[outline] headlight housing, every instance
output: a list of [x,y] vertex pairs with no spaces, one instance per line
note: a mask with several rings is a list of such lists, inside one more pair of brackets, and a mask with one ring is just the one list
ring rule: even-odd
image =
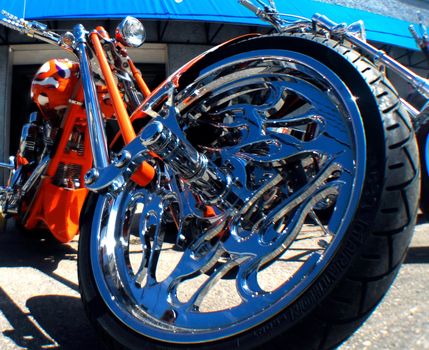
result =
[[117,27],[115,33],[115,37],[117,41],[128,47],[132,47],[136,48],[141,46],[144,42],[146,38],[145,30],[143,24],[137,19],[128,15]]

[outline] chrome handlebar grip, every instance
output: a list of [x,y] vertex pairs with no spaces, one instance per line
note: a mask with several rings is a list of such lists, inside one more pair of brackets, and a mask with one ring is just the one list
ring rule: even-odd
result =
[[284,23],[280,17],[276,9],[264,4],[260,0],[259,2],[264,6],[264,10],[256,6],[251,2],[247,0],[238,0],[239,3],[244,6],[251,11],[258,17],[262,20],[270,23],[277,31],[282,32],[284,28]]
[[260,13],[263,12],[262,10],[250,2],[251,1],[245,0],[238,0],[241,5],[245,6],[245,7],[259,16]]

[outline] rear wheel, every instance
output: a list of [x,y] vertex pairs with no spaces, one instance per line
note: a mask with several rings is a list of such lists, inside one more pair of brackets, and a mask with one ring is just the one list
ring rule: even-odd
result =
[[141,348],[252,348],[267,343],[287,344],[291,348],[328,348],[338,344],[350,335],[378,303],[392,282],[404,257],[414,227],[419,189],[417,149],[410,121],[391,86],[374,66],[355,52],[330,40],[304,35],[260,38],[236,44],[200,62],[187,78],[193,83],[179,92],[176,103],[182,118],[177,121],[188,141],[229,177],[242,201],[232,201],[228,196],[207,205],[188,183],[177,178],[168,165],[158,160],[156,164],[158,178],[146,189],[130,183],[119,193],[95,196],[88,201],[82,221],[78,265],[82,298],[89,317],[110,347]]

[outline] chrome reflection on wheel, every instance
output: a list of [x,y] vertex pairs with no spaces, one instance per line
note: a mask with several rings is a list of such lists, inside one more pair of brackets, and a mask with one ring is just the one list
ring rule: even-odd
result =
[[[243,332],[272,317],[286,308],[311,285],[327,265],[340,243],[356,211],[365,171],[365,139],[358,109],[348,89],[330,69],[307,56],[284,50],[260,50],[233,56],[205,69],[195,83],[177,96],[177,107],[182,116],[178,123],[188,141],[225,175],[228,191],[221,197],[206,204],[191,185],[177,177],[168,165],[158,160],[155,165],[159,177],[150,187],[143,189],[130,184],[121,193],[101,196],[96,207],[91,246],[91,261],[97,286],[103,299],[115,316],[137,332],[159,340],[181,343],[207,342]],[[228,192],[240,195],[230,199]]]

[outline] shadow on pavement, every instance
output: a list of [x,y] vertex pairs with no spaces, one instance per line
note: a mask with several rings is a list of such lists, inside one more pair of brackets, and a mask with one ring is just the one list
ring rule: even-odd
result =
[[103,349],[97,338],[95,333],[92,327],[87,320],[81,303],[80,299],[76,297],[57,295],[48,295],[31,298],[28,300],[26,305],[31,314],[46,333],[56,341],[59,349],[69,350],[76,349],[89,349],[94,350]]
[[429,263],[429,247],[410,247],[408,251],[407,256],[404,262],[406,264],[424,264]]
[[15,303],[9,295],[0,287],[0,310],[13,328],[3,332],[4,336],[12,340],[17,346],[28,349],[40,349],[44,347],[51,347],[55,348],[55,343],[35,325],[19,307]]
[[[55,349],[91,349],[98,350],[103,348],[99,342],[93,329],[86,318],[80,299],[77,297],[61,295],[40,295],[32,297],[25,302],[29,313],[24,312],[13,299],[13,295],[8,295],[0,285],[0,311],[10,324],[11,328],[3,332],[3,336],[9,339],[19,347],[32,350],[44,348]],[[42,232],[23,232],[14,228],[13,223],[9,223],[8,230],[0,235],[0,267],[30,267],[38,270],[50,277],[72,289],[78,291],[77,284],[57,274],[56,270],[60,262],[65,260],[76,261],[77,257],[76,242],[74,245],[58,243],[50,234]],[[429,247],[410,247],[405,263],[414,264],[429,263]],[[419,223],[427,222],[423,217],[419,216]],[[25,289],[26,281],[22,281]]]
[[29,232],[18,229],[14,227],[14,222],[10,220],[6,231],[0,234],[0,267],[29,267],[34,268],[42,272],[61,283],[78,292],[77,284],[58,275],[55,272],[60,261],[68,260],[77,261],[77,250],[67,244],[61,244],[54,239],[52,235],[45,231],[33,231]]
[[[0,311],[11,325],[3,332],[3,336],[15,343],[17,348],[34,349],[92,349],[97,350],[103,348],[98,341],[95,332],[89,323],[84,312],[81,302],[78,297],[59,295],[45,295],[32,297],[26,301],[26,306],[30,312],[23,311],[9,294],[0,285]],[[13,222],[9,222],[6,231],[0,234],[0,267],[10,267],[17,268],[28,267],[36,269],[73,290],[78,291],[78,285],[74,282],[55,273],[59,263],[64,260],[77,261],[77,251],[71,244],[60,244],[49,233],[40,231],[24,232],[15,228]],[[23,280],[23,288],[28,288],[27,282]]]
[[55,295],[49,295],[31,298],[28,300],[26,305],[30,311],[31,318],[22,311],[4,291],[0,287],[0,309],[11,325],[12,329],[4,331],[3,335],[11,340],[19,347],[32,350],[45,348],[70,350],[75,349],[88,349],[99,350],[103,349],[97,338],[95,333],[86,318],[79,298],[67,296]]
[[[408,250],[407,255],[404,262],[406,264],[425,264],[429,263],[429,246],[424,245],[422,246],[411,246]],[[429,223],[427,218],[421,213],[420,213],[417,218],[417,225],[421,225]],[[426,231],[425,233],[422,234],[426,234]]]

